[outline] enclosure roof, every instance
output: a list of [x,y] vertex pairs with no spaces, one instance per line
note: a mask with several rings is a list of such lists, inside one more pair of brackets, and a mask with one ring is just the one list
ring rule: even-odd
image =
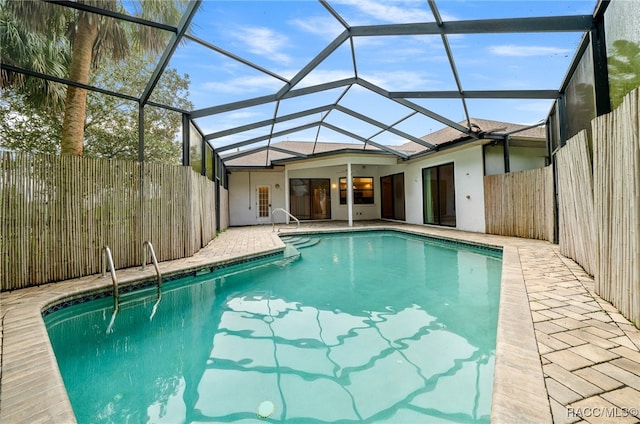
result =
[[[132,2],[124,1],[122,10],[112,12],[78,2],[58,0],[50,3],[124,22],[133,28],[146,27],[169,34],[163,54],[159,57],[145,89],[138,93],[127,92],[125,80],[119,92],[105,90],[98,81],[88,85],[40,74],[35,69],[21,70],[3,63],[3,68],[55,80],[136,101],[143,107],[161,107],[184,113],[194,124],[192,131],[201,131],[204,139],[230,165],[241,156],[263,152],[270,162],[299,152],[292,140],[318,148],[307,154],[320,154],[328,143],[346,144],[351,149],[390,153],[403,160],[443,147],[442,143],[488,136],[502,137],[511,130],[511,124],[494,124],[503,120],[527,126],[544,122],[554,101],[561,95],[566,76],[583,38],[594,28],[594,14],[601,4],[598,0],[542,1],[402,1],[339,0],[301,1],[190,1],[177,25],[137,18]],[[191,111],[158,102],[153,92],[169,68],[190,76]]]
[[[394,154],[369,145],[355,149],[353,144],[343,143],[281,141],[268,146],[252,149],[250,153],[229,153],[223,156],[227,168],[250,168],[269,167],[299,159],[306,159],[310,157],[319,157],[331,154],[359,153],[376,154]],[[485,144],[493,140],[485,138],[494,135],[512,134],[513,139],[512,143],[517,144],[524,140],[530,142],[526,145],[544,147],[546,135],[544,127],[535,127],[489,120],[471,118],[471,123],[475,131],[475,137],[448,127],[425,136],[421,139],[431,144],[437,149],[443,146],[454,145],[471,140],[477,140]],[[408,142],[402,145],[393,147],[404,159],[433,152],[437,151],[414,142]]]

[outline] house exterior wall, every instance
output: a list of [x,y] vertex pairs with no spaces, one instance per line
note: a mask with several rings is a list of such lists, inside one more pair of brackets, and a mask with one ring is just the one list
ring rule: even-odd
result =
[[[403,172],[405,180],[406,223],[423,224],[422,168],[453,162],[455,171],[457,228],[465,231],[484,232],[485,228],[484,211],[483,170],[483,158],[481,145],[458,151],[431,156],[405,163],[398,163],[394,160],[369,158],[369,163],[363,163],[367,158],[348,156],[287,165],[286,173],[281,170],[253,171],[232,171],[229,177],[229,222],[230,226],[254,225],[262,223],[257,219],[257,205],[256,190],[258,185],[267,185],[271,187],[272,201],[272,210],[276,208],[286,208],[286,189],[285,178],[329,178],[331,185],[331,220],[348,220],[348,205],[340,205],[339,192],[339,178],[347,176],[347,162],[352,162],[352,177],[374,177],[374,205],[353,205],[353,220],[381,219],[380,196],[380,177]],[[285,214],[276,214],[274,218],[276,222],[284,222]]]
[[[229,176],[229,226],[243,226],[270,223],[270,219],[258,219],[258,210],[257,187],[262,185],[270,187],[272,209],[285,207],[285,185],[284,172],[280,171],[269,171],[231,172]],[[274,216],[275,222],[284,222],[284,214],[277,214]]]
[[454,163],[456,215],[456,229],[475,232],[485,232],[483,175],[482,146],[476,146],[470,148],[450,153],[430,156],[404,164],[380,169],[380,176],[384,176],[397,173],[404,172],[405,183],[406,223],[423,224],[423,202],[422,169],[443,164]]
[[[348,205],[340,205],[339,179],[347,177],[347,166],[345,162],[344,164],[319,168],[308,168],[289,171],[288,174],[289,178],[329,178],[331,186],[331,216],[333,220],[348,220]],[[373,177],[374,181],[374,204],[360,205],[353,205],[353,219],[356,220],[380,219],[379,184],[379,167],[375,165],[357,164],[352,164],[352,177]]]
[[[509,156],[510,172],[514,172],[545,167],[546,148],[542,147],[538,148],[534,147],[523,147],[513,146],[509,148]],[[484,154],[485,156],[485,175],[493,175],[505,173],[504,166],[504,149],[502,145],[485,146]]]

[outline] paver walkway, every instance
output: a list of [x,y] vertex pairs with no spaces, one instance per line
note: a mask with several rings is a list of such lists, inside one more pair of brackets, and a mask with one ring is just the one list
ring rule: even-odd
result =
[[[574,262],[561,256],[556,245],[539,241],[461,232],[454,230],[378,222],[355,222],[356,227],[381,226],[398,228],[415,232],[504,246],[503,273],[492,422],[573,423],[640,423],[640,332],[613,307],[594,293],[592,279]],[[83,278],[1,294],[0,303],[0,366],[0,423],[58,423],[75,422],[55,361],[41,316],[42,309],[59,299],[79,295],[89,290],[105,290],[111,280],[90,276]],[[192,258],[160,263],[163,274],[177,273],[200,268],[204,266],[282,250],[284,246],[269,225],[228,229]],[[304,223],[298,231],[289,226],[282,232],[321,231],[347,227],[344,222]],[[152,270],[127,269],[117,271],[122,284],[153,274]]]
[[583,421],[591,423],[639,423],[640,417],[640,332],[610,304],[600,298],[594,291],[594,281],[574,262],[558,254],[557,247],[546,251],[519,249],[538,346],[554,421],[558,423],[570,423]]

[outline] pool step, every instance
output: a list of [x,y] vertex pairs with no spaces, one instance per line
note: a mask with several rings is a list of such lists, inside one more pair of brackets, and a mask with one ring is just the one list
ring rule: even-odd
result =
[[281,240],[286,244],[295,246],[297,248],[304,248],[313,246],[319,243],[321,239],[313,237],[305,236],[281,236]]
[[297,244],[296,245],[297,248],[305,248],[314,246],[318,244],[321,240],[322,239],[316,238],[310,238],[306,240]]
[[285,245],[285,249],[283,253],[284,258],[276,262],[276,265],[283,267],[288,265],[297,260],[301,257],[301,254],[296,247],[292,244],[286,243]]
[[281,240],[285,243],[296,244],[294,243],[303,239],[303,237],[301,236],[280,236]]

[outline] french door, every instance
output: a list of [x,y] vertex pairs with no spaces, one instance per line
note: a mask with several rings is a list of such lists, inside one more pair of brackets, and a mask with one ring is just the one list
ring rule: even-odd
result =
[[265,223],[270,222],[271,218],[270,216],[271,212],[271,193],[270,186],[266,185],[261,185],[256,187],[256,197],[257,203],[256,207],[257,215],[257,221],[260,223]]

